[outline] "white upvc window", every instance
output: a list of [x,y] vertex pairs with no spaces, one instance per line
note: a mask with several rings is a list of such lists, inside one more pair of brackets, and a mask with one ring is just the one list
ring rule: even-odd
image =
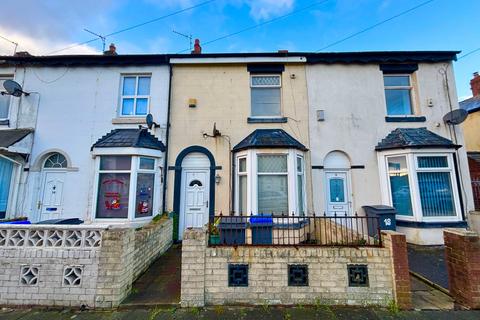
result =
[[251,214],[271,214],[275,216],[283,215],[304,215],[306,211],[305,204],[305,172],[302,152],[292,149],[266,151],[264,150],[253,149],[241,152],[236,155],[235,200],[235,212],[240,215]]
[[268,74],[262,75],[258,74],[250,75],[251,99],[251,116],[260,118],[269,117],[277,117],[281,116],[281,75],[277,74]]
[[407,116],[413,114],[413,89],[412,82],[410,74],[383,74],[387,112],[387,116]]
[[379,157],[384,159],[384,169],[380,169],[386,177],[384,187],[387,202],[398,210],[397,218],[401,220],[425,222],[444,222],[461,220],[461,210],[452,152],[437,152],[413,151],[400,153],[390,152],[385,153]]
[[18,184],[20,176],[20,172],[21,164],[6,156],[0,155],[0,219],[7,218],[16,214],[15,209],[18,188]]
[[[0,120],[8,120],[9,118],[10,107],[11,95],[0,95]],[[3,88],[3,83],[7,80],[12,80],[13,78],[14,77],[6,76],[0,76],[0,91],[4,91]]]
[[97,175],[96,173],[97,186],[95,194],[96,198],[96,204],[94,208],[95,216],[96,220],[108,219],[129,220],[139,220],[151,218],[158,210],[159,206],[158,202],[160,186],[158,185],[159,175],[158,159],[146,156],[116,155],[100,155],[97,161]]
[[122,75],[120,105],[120,116],[128,117],[141,116],[145,116],[149,113],[150,107],[150,93],[151,75],[145,74],[143,75]]

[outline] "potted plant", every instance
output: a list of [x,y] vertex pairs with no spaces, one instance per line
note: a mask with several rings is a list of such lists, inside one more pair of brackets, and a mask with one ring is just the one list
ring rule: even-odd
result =
[[215,245],[220,244],[220,239],[219,230],[218,226],[220,222],[220,217],[217,217],[214,222],[209,224],[209,242],[211,245]]

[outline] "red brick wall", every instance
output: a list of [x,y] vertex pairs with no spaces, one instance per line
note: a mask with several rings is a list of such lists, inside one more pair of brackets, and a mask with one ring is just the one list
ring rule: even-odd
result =
[[395,298],[396,302],[400,309],[408,310],[412,308],[412,304],[411,287],[408,260],[406,238],[404,234],[390,231],[383,231],[382,235],[385,247],[390,249],[392,256],[392,266],[393,264]]
[[477,72],[476,74],[475,72],[473,80],[472,78],[470,82],[470,83],[473,96],[476,96],[480,94],[480,77]]
[[468,231],[448,230],[444,230],[445,250],[449,281],[450,293],[454,299],[455,303],[470,309],[480,309],[480,236],[474,232]]

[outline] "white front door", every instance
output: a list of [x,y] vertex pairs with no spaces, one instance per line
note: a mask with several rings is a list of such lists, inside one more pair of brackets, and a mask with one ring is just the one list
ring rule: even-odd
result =
[[209,193],[209,186],[208,182],[209,174],[209,169],[184,169],[182,177],[181,211],[180,220],[180,238],[183,238],[183,233],[184,229],[192,227],[196,228],[201,227],[208,223]]
[[327,211],[327,215],[332,216],[336,214],[338,216],[344,216],[345,214],[350,215],[350,207],[351,203],[349,195],[348,188],[347,172],[326,172],[326,191]]
[[61,218],[61,214],[63,210],[63,191],[65,179],[65,172],[55,172],[45,171],[44,173],[43,186],[40,199],[38,205],[41,213],[40,218],[41,220],[54,219]]

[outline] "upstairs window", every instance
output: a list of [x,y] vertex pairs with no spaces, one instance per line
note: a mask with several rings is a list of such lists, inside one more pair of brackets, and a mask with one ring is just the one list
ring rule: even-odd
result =
[[[11,95],[0,95],[0,120],[7,120],[9,117],[10,96]],[[3,83],[7,80],[11,80],[11,78],[9,77],[0,77],[0,89],[3,89]]]
[[147,75],[130,75],[122,77],[121,106],[121,116],[143,116],[147,115],[149,111],[150,95],[150,88],[151,76]]
[[251,117],[277,117],[281,115],[281,75],[251,75]]
[[413,115],[412,104],[412,89],[410,75],[384,75],[384,81],[385,93],[387,109],[387,114],[390,116]]

